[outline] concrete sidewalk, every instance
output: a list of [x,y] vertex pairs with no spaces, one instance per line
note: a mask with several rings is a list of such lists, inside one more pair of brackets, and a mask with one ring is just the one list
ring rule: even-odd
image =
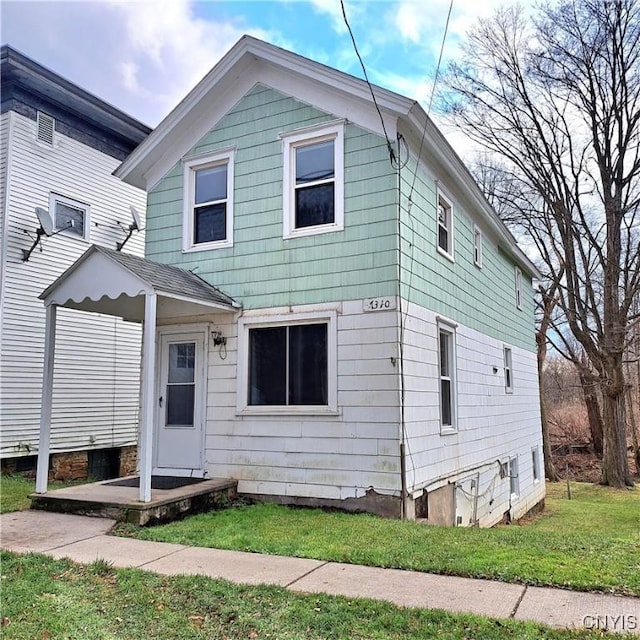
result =
[[134,567],[162,574],[200,574],[239,583],[278,585],[299,593],[320,593],[385,600],[404,607],[436,608],[459,613],[474,613],[492,617],[534,621],[556,627],[577,628],[595,628],[640,633],[640,598],[622,597],[549,588],[530,587],[487,580],[482,580],[286,557],[210,549],[108,536],[114,520],[36,511],[23,511],[0,515],[0,547],[6,551],[43,553],[56,558],[67,558],[85,564],[101,558],[118,567]]

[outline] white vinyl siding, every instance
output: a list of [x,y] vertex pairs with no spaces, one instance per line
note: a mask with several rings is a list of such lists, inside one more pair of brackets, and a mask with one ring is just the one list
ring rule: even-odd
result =
[[[500,520],[509,508],[510,485],[508,477],[501,478],[499,461],[506,462],[517,454],[524,460],[530,459],[532,447],[541,447],[536,356],[534,352],[512,346],[513,367],[518,370],[518,383],[512,395],[505,395],[503,370],[504,346],[502,342],[459,323],[455,326],[457,377],[457,432],[441,437],[440,412],[438,320],[437,314],[409,302],[406,309],[404,354],[406,446],[408,454],[406,479],[409,492],[418,492],[424,488],[432,490],[452,482],[478,476],[476,484],[478,491],[477,516],[480,526],[491,526]],[[520,495],[513,507],[512,517],[516,518],[525,513],[544,497],[544,482],[534,484],[531,467],[528,463],[520,468]]]
[[[400,496],[400,462],[398,446],[398,420],[397,332],[395,311],[362,313],[362,299],[334,304],[294,307],[294,314],[309,314],[309,319],[335,313],[337,349],[337,411],[332,414],[298,415],[292,412],[264,414],[247,412],[238,415],[236,377],[241,368],[238,364],[238,322],[230,315],[213,318],[215,328],[228,338],[226,359],[222,359],[216,347],[212,347],[209,356],[209,384],[206,453],[209,476],[239,479],[239,491],[248,493],[340,499],[362,497],[371,486],[379,493]],[[248,322],[263,317],[269,310],[245,312]],[[274,317],[284,310],[271,310]]]
[[[91,203],[91,241],[114,249],[126,234],[115,222],[130,223],[130,204],[142,213],[146,208],[145,194],[110,175],[120,161],[57,133],[55,147],[48,148],[36,141],[36,122],[11,112],[14,127],[11,151],[12,165],[8,196],[9,201],[6,240],[7,250],[2,262],[5,273],[3,300],[0,384],[2,458],[37,453],[41,395],[45,311],[38,295],[87,249],[87,244],[63,233],[42,240],[42,251],[35,249],[28,262],[22,262],[22,249],[29,246],[38,226],[34,210],[37,205],[48,209],[50,192],[61,193],[77,201]],[[140,326],[111,317],[60,309],[58,315],[51,446],[53,452],[135,444],[137,436],[140,351]],[[135,233],[127,244],[125,251],[143,255],[144,233]]]

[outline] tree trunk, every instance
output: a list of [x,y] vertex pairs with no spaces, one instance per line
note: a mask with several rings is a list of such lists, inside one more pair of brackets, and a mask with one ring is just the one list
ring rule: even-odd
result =
[[539,403],[540,407],[544,464],[545,476],[549,481],[557,482],[559,479],[554,467],[551,453],[551,447],[549,435],[549,430],[544,393],[542,386],[542,372],[547,351],[545,323],[543,321],[542,328],[536,333],[537,355],[537,364],[540,395]]
[[626,422],[625,399],[622,367],[621,363],[611,371],[611,377],[603,383],[603,416],[604,420],[602,476],[602,484],[618,488],[623,488],[634,484],[631,478],[628,465],[626,434]]
[[634,460],[637,474],[640,476],[640,447],[634,406],[633,389],[633,385],[629,384],[626,391],[627,391],[626,396],[628,412],[629,423],[634,451]]
[[581,386],[586,406],[591,439],[595,454],[598,458],[602,459],[603,455],[603,421],[598,396],[596,390],[596,378],[579,366],[578,369]]

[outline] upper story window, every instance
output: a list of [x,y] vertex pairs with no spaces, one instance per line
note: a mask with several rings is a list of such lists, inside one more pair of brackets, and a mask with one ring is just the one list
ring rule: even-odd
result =
[[84,203],[58,194],[50,193],[49,209],[54,225],[55,231],[64,231],[69,234],[74,235],[85,240],[89,240],[89,228],[90,206]]
[[344,227],[344,147],[343,137],[344,124],[341,122],[328,125],[321,125],[281,135],[284,143],[283,222],[283,236],[288,238],[340,230]]
[[189,251],[210,249],[233,246],[233,166],[234,150],[228,149],[216,153],[189,159],[184,162],[184,190],[183,251]]
[[53,147],[54,142],[55,124],[55,119],[51,116],[40,111],[37,111],[37,131],[36,136],[38,141]]
[[515,295],[516,305],[518,309],[522,309],[522,273],[519,267],[515,267]]
[[437,235],[438,251],[442,253],[450,259],[453,259],[453,212],[451,203],[441,194],[438,194],[437,207]]
[[439,363],[440,391],[440,408],[441,432],[451,432],[456,431],[456,372],[455,349],[455,329],[440,325],[438,331]]
[[474,224],[473,229],[473,255],[474,263],[477,267],[482,268],[482,233],[479,227]]

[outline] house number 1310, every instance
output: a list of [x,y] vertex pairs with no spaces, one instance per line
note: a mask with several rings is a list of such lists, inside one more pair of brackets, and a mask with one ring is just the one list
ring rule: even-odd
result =
[[396,301],[394,297],[379,297],[377,298],[370,298],[363,300],[363,311],[367,312],[374,311],[381,311],[392,310],[396,308]]

